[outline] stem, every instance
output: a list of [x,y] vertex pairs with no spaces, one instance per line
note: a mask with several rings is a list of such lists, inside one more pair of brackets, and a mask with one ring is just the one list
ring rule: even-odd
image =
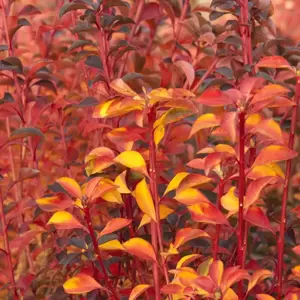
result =
[[[157,187],[158,185],[157,181],[156,162],[156,146],[154,140],[154,130],[153,126],[155,121],[156,116],[155,109],[152,108],[148,116],[150,135],[149,151],[150,161],[150,166],[149,170],[150,176],[150,187],[155,206],[156,216],[157,221],[155,224],[154,220],[151,224],[151,233],[155,230],[156,232],[155,237],[158,241],[159,249],[160,253],[162,253],[164,249],[163,248],[163,242],[161,226],[160,222],[159,205],[159,199]],[[169,283],[168,272],[166,263],[164,258],[161,256],[162,267],[164,274],[165,280],[167,284]],[[168,299],[172,299],[171,295]],[[154,250],[158,253],[157,249]],[[154,242],[157,243],[157,241]]]
[[[289,186],[291,179],[292,160],[288,160],[286,163],[286,168],[284,184],[284,188],[282,200],[281,212],[280,229],[278,243],[278,254],[277,277],[278,282],[277,293],[277,300],[281,299],[282,291],[282,285],[283,267],[284,245],[284,238],[286,226],[286,215],[287,205],[289,190]],[[296,104],[293,108],[292,113],[292,118],[288,145],[290,149],[294,149],[294,143],[296,127],[298,114],[297,113],[300,100],[300,75],[297,74],[297,80],[296,87],[295,100],[294,100]]]
[[[213,243],[213,259],[216,260],[217,260],[218,253],[218,249],[219,245],[218,245],[221,228],[221,226],[222,225],[218,224],[216,226],[216,231]],[[221,180],[220,179],[218,193],[217,204],[217,206],[220,210],[221,208],[221,197],[223,196],[224,192],[224,182]]]
[[12,261],[11,251],[10,249],[8,237],[6,219],[5,221],[4,206],[4,201],[2,197],[2,192],[0,192],[0,215],[2,226],[3,235],[4,241],[4,245],[6,253],[8,263],[8,267],[9,271],[10,281],[13,286],[14,294],[14,299],[18,299],[18,295],[17,291],[16,284],[14,276],[14,271]]
[[86,221],[88,226],[88,230],[91,237],[95,253],[96,253],[98,261],[102,270],[105,280],[106,283],[108,288],[112,293],[114,297],[114,299],[118,300],[119,298],[115,289],[111,283],[110,281],[104,265],[103,261],[101,257],[100,250],[98,246],[98,242],[97,241],[95,232],[93,228],[92,223],[90,211],[88,207],[85,207],[84,210]]
[[[239,114],[239,188],[239,201],[238,224],[238,264],[244,269],[244,205],[245,183],[245,126],[245,112],[241,111]],[[239,287],[239,298],[243,300],[243,282],[240,282]]]

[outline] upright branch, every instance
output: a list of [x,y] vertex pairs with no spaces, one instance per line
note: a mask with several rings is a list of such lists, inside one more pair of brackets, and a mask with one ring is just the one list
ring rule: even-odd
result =
[[[277,279],[278,283],[277,288],[277,300],[282,299],[283,268],[284,244],[284,238],[286,226],[286,217],[287,205],[289,189],[289,185],[291,181],[292,160],[291,159],[286,162],[286,167],[284,183],[284,189],[282,199],[281,213],[280,228],[278,243]],[[293,149],[294,147],[295,134],[297,121],[298,115],[297,117],[298,108],[300,101],[300,75],[298,70],[297,74],[297,78],[295,95],[294,99],[295,105],[292,110],[291,128],[290,129],[288,145],[290,149]]]

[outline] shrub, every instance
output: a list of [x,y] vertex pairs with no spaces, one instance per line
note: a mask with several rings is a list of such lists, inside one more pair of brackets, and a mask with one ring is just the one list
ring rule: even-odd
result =
[[188,0],[127,1],[115,0],[48,1],[29,4],[0,0],[3,25],[3,42],[0,47],[1,119],[1,267],[1,298],[6,299],[129,299],[228,299],[298,299],[300,273],[298,235],[299,205],[297,151],[297,114],[300,91],[300,76],[297,68],[299,49],[283,39],[276,39],[276,29],[270,18],[273,12],[272,5],[269,1],[213,0],[209,8]]

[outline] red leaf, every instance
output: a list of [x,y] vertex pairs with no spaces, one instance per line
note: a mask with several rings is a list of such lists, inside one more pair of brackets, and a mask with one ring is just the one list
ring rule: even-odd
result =
[[270,222],[268,218],[260,207],[256,206],[251,206],[247,211],[246,215],[245,216],[245,220],[252,224],[261,228],[268,229],[268,230],[273,231]]
[[259,67],[272,68],[286,68],[292,70],[294,70],[286,59],[280,56],[266,56],[268,57],[263,57],[256,65],[256,67],[261,68]]
[[209,106],[222,106],[230,104],[232,104],[232,102],[228,96],[220,90],[214,87],[211,87],[207,89],[195,100],[199,103]]

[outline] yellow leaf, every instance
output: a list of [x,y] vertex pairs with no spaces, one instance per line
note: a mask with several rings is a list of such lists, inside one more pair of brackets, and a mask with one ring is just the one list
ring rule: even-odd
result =
[[113,100],[109,100],[101,104],[96,106],[94,111],[93,116],[95,118],[104,118],[108,116],[109,115],[108,111],[110,107],[116,99],[111,99]]
[[153,220],[157,222],[156,214],[154,205],[152,197],[147,183],[145,179],[144,179],[138,183],[135,190],[135,195],[137,203],[140,209],[146,214]]
[[73,204],[73,202],[71,198],[67,195],[62,193],[59,193],[54,196],[47,197],[36,199],[36,202],[37,204],[40,208],[41,209],[48,212],[52,212],[60,210],[63,210],[72,206]]
[[129,300],[134,300],[136,299],[150,287],[150,285],[145,284],[141,284],[133,288],[129,297]]
[[224,208],[232,213],[234,213],[238,211],[239,207],[239,200],[237,196],[235,194],[236,187],[231,187],[227,193],[221,199],[221,203],[223,207]]
[[117,250],[125,251],[124,247],[122,245],[119,241],[119,240],[114,239],[116,240],[111,240],[102,244],[99,245],[99,249],[101,250],[108,251],[119,251]]
[[165,134],[165,129],[164,125],[159,125],[159,126],[155,128],[154,133],[154,141],[156,146],[158,146],[158,145],[163,138]]
[[208,202],[208,200],[201,192],[194,188],[187,188],[187,189],[180,191],[174,198],[174,199],[183,204],[188,205],[192,205],[203,202]]
[[257,299],[258,300],[275,300],[275,298],[267,294],[258,294],[256,295]]
[[103,287],[92,277],[84,273],[80,273],[75,276],[69,279],[64,283],[63,287],[66,293],[71,294],[80,294],[87,293],[93,290],[98,289],[103,289]]
[[237,295],[234,291],[233,289],[229,288],[225,293],[222,299],[223,300],[237,300],[239,299]]
[[190,174],[186,172],[179,172],[181,173],[177,173],[169,183],[164,193],[164,195],[165,195],[171,191],[172,191],[178,188],[179,185],[184,178]]
[[112,190],[107,192],[102,195],[101,196],[102,199],[108,202],[122,204],[124,204],[122,198],[122,197],[118,190]]
[[131,192],[127,186],[126,181],[126,175],[127,171],[125,169],[125,171],[121,173],[121,174],[117,176],[114,183],[118,186],[117,190],[122,194],[130,194]]
[[82,196],[82,192],[81,189],[79,185],[74,179],[67,177],[62,177],[59,179],[55,181],[62,186],[70,195],[76,198],[80,198],[80,200]]
[[187,255],[181,258],[178,262],[176,266],[176,269],[180,269],[179,268],[187,266],[188,264],[202,256],[199,254],[189,254],[191,255]]
[[54,213],[47,223],[47,225],[52,224],[58,229],[69,229],[80,228],[84,228],[84,227],[73,215],[66,211],[59,211],[55,213]]
[[258,284],[262,281],[266,279],[266,278],[273,277],[273,272],[270,271],[265,269],[261,269],[254,272],[249,281],[248,286],[247,293],[251,290]]
[[147,169],[146,163],[143,157],[139,152],[130,150],[131,151],[125,151],[118,155],[114,160],[116,162],[121,164],[125,166],[141,173],[149,177]]

